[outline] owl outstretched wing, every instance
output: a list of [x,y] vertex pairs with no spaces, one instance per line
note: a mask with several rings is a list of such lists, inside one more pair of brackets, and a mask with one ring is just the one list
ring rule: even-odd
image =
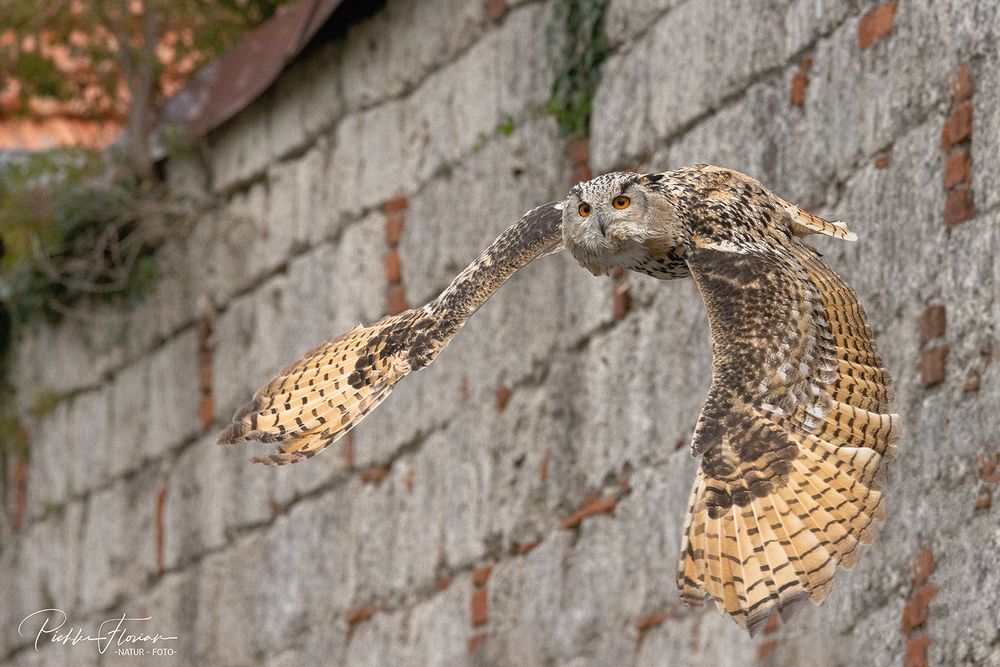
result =
[[431,303],[356,329],[322,345],[289,366],[253,395],[252,399],[235,413],[231,424],[218,436],[220,445],[257,441],[278,445],[277,453],[252,458],[254,462],[276,465],[305,461],[346,434],[387,397],[401,379],[430,363],[464,325],[467,320],[517,270],[538,257],[560,249],[562,240],[561,209],[559,202],[550,202],[531,210],[505,231]]
[[837,565],[850,570],[857,561],[860,545],[873,542],[876,523],[885,517],[882,488],[886,463],[891,457],[898,434],[897,416],[888,413],[892,397],[890,380],[874,347],[872,333],[854,291],[818,258],[818,254],[789,233],[772,247],[702,244],[692,249],[686,261],[705,301],[713,340],[713,380],[691,444],[702,460],[691,497],[678,576],[682,599],[694,605],[711,596],[721,614],[727,612],[752,634],[777,610],[785,619],[807,599],[819,604],[830,591]]

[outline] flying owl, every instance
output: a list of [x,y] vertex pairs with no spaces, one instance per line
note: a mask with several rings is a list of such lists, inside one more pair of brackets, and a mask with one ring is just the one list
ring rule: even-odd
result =
[[655,174],[615,172],[576,185],[565,199],[532,209],[506,231],[431,303],[356,329],[313,350],[260,389],[219,436],[219,443],[276,443],[278,452],[252,460],[277,465],[304,461],[339,439],[385,399],[400,380],[430,363],[479,307],[516,271],[539,256],[564,249],[596,276],[620,267],[662,279],[692,277],[705,300],[712,338],[713,380],[691,441],[692,454],[701,458],[687,514],[677,581],[683,601],[700,605],[707,597],[753,635],[777,610],[785,620],[807,599],[819,604],[830,592],[837,565],[849,570],[856,564],[861,546],[873,542],[877,523],[885,518],[882,485],[899,433],[898,416],[890,413],[890,379],[875,348],[872,331],[853,290],[800,238],[813,232],[851,241],[856,238],[843,223],[823,220],[778,197],[744,174],[706,164]]

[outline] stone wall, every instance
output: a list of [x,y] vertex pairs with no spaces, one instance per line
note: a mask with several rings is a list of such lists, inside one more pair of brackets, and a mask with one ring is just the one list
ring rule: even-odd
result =
[[[590,141],[565,141],[544,109],[554,73],[545,44],[553,7],[541,2],[394,0],[339,39],[311,47],[266,94],[209,138],[206,160],[168,163],[170,182],[217,201],[183,240],[164,249],[156,292],[127,312],[105,310],[29,333],[17,348],[19,397],[31,434],[30,459],[8,467],[0,557],[0,654],[11,664],[216,664],[891,665],[1000,664],[1000,522],[992,500],[1000,478],[1000,364],[996,363],[1000,305],[1000,149],[1000,8],[991,0],[719,0],[611,0],[604,21],[611,48],[593,104]],[[621,167],[657,170],[708,161],[746,171],[794,202],[849,222],[862,239],[854,245],[818,240],[827,260],[858,289],[892,374],[906,431],[889,490],[889,520],[854,572],[841,574],[827,602],[753,639],[711,609],[684,609],[673,584],[684,512],[696,464],[686,446],[710,378],[710,350],[703,305],[691,282],[661,283],[634,276],[594,279],[566,256],[546,257],[513,278],[430,368],[408,379],[351,437],[304,465],[273,469],[248,464],[251,450],[215,447],[214,435],[256,387],[303,351],[357,324],[433,297],[486,244],[530,206],[564,193],[573,179]],[[21,617],[48,606],[66,610],[70,624],[90,630],[122,611],[153,616],[143,629],[177,636],[174,657],[101,657],[93,645],[33,647],[16,632]]]

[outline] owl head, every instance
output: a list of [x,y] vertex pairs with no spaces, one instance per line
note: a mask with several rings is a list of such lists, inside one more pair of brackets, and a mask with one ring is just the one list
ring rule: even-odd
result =
[[632,261],[641,259],[648,251],[645,243],[652,241],[679,243],[685,235],[673,204],[661,188],[653,186],[658,174],[645,175],[629,172],[612,172],[581,183],[573,187],[563,204],[563,233],[565,246],[586,267],[595,273],[604,273],[617,266],[630,266]]

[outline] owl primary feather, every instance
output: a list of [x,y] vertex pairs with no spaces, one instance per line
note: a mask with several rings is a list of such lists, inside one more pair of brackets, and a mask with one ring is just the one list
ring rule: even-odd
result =
[[257,392],[219,437],[219,443],[259,442],[276,444],[279,451],[252,460],[272,465],[307,460],[345,434],[384,399],[402,378],[430,363],[472,315],[517,270],[541,255],[564,249],[593,274],[603,274],[620,267],[663,279],[692,277],[705,301],[712,337],[713,381],[692,438],[692,452],[701,459],[688,510],[677,581],[683,601],[697,605],[708,599],[753,634],[776,612],[786,619],[806,600],[819,604],[830,592],[837,567],[853,568],[861,546],[873,542],[876,524],[885,518],[883,483],[899,431],[888,374],[875,348],[872,331],[853,290],[800,238],[813,232],[847,240],[856,239],[843,223],[823,220],[778,197],[744,174],[706,164],[656,174],[611,173],[574,186],[565,199],[534,208],[508,229],[432,303],[354,330],[312,351]]

